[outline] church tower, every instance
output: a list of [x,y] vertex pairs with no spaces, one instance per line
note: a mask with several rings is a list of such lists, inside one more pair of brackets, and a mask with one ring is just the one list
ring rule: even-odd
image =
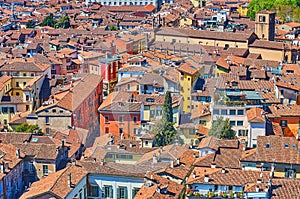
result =
[[275,33],[275,12],[265,11],[261,11],[256,13],[255,24],[255,32],[259,39],[263,40],[274,41]]

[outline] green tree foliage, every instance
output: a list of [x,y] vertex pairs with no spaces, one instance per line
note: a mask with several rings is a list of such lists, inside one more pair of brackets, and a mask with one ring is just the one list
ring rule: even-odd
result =
[[108,28],[110,31],[117,31],[118,29],[119,28],[115,25],[109,25]]
[[62,16],[61,18],[57,20],[55,24],[55,28],[69,28],[70,26],[70,18],[67,16]]
[[173,123],[173,115],[172,100],[171,93],[168,91],[167,91],[165,96],[165,100],[163,106],[163,111],[162,120]]
[[235,132],[232,128],[230,124],[230,122],[228,118],[224,120],[224,118],[222,117],[217,117],[217,120],[213,122],[212,127],[209,131],[209,135],[212,136],[216,137],[220,139],[234,139],[235,137]]
[[35,26],[35,22],[33,20],[29,20],[26,24],[26,27],[29,28],[34,28]]
[[169,144],[173,141],[176,136],[176,129],[174,128],[173,117],[172,101],[171,94],[170,92],[167,92],[165,97],[165,101],[164,101],[162,117],[161,121],[158,122],[153,130],[152,130],[155,135],[155,144],[159,146],[164,146]]
[[55,27],[56,22],[54,18],[54,16],[51,12],[51,14],[44,18],[43,22],[42,20],[41,26],[46,26]]
[[258,12],[262,10],[271,10],[276,12],[276,15],[285,21],[299,21],[300,19],[300,15],[299,11],[300,7],[300,1],[298,0],[252,0],[249,5],[247,15],[253,20],[255,19],[255,15],[257,11]]
[[67,15],[61,17],[57,20],[54,19],[54,16],[51,12],[51,14],[44,18],[44,19],[40,25],[43,26],[48,26],[56,28],[68,28],[72,25],[70,25],[70,20],[69,16],[65,16]]
[[39,125],[31,125],[27,123],[24,123],[22,124],[18,126],[17,125],[16,132],[20,132],[33,133],[35,131],[41,132],[41,129],[37,126]]

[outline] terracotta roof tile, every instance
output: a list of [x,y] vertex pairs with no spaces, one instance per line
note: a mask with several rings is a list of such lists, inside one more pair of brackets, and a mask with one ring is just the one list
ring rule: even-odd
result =
[[252,108],[248,110],[247,109],[247,114],[248,122],[259,123],[264,123],[266,121],[263,115],[263,110],[259,108]]

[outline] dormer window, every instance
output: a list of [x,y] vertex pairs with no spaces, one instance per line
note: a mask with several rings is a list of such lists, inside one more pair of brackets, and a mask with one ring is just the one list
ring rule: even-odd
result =
[[154,98],[146,98],[146,102],[154,102]]
[[286,148],[290,147],[289,146],[289,144],[285,143],[284,146]]
[[237,86],[238,84],[238,82],[234,81],[232,82],[232,86]]
[[266,148],[270,148],[270,143],[267,143],[266,146]]

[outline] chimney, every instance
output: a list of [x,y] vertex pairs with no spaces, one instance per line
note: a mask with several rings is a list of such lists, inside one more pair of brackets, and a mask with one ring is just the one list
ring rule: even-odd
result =
[[174,161],[171,160],[170,163],[170,167],[173,168],[174,168]]
[[66,137],[64,135],[62,138],[62,147],[64,147],[66,142]]
[[156,154],[153,154],[153,163],[157,163],[158,162]]
[[0,163],[0,169],[1,173],[3,173],[4,175],[5,171],[4,162]]
[[209,182],[209,177],[206,173],[204,176],[204,182],[207,183]]
[[211,168],[216,168],[216,163],[212,162],[211,164]]
[[260,191],[259,186],[256,186],[256,192],[259,192]]
[[129,147],[132,148],[133,146],[131,142]]
[[196,178],[196,172],[194,170],[192,177],[192,178]]
[[257,184],[263,183],[262,182],[262,180],[261,179],[257,179]]
[[20,149],[17,149],[16,152],[16,156],[19,160],[20,156]]
[[104,159],[101,159],[100,162],[100,163],[103,167],[104,163]]
[[158,185],[156,189],[156,192],[159,193],[160,193],[160,185]]
[[227,173],[226,172],[225,168],[222,168],[221,173],[223,174]]
[[68,174],[68,186],[71,188],[72,187],[71,174],[72,173]]
[[179,166],[180,164],[180,159],[178,157],[176,160],[176,165]]
[[72,165],[75,166],[76,166],[76,159],[72,160]]

